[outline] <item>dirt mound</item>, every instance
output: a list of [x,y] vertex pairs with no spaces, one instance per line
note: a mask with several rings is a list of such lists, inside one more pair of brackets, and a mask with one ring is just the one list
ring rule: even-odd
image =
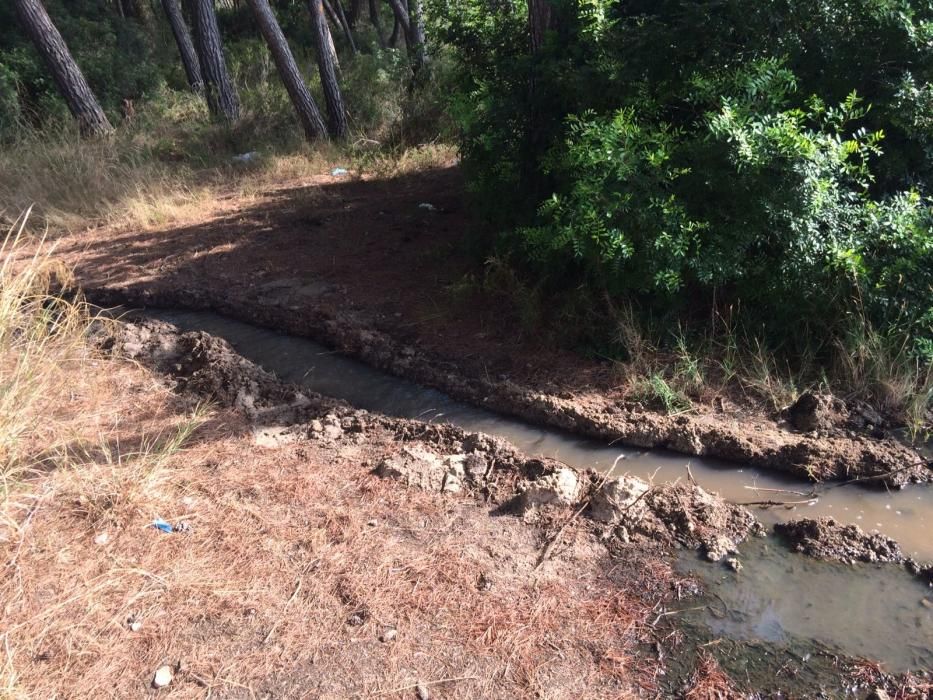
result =
[[693,484],[679,483],[652,486],[645,482],[627,475],[603,484],[593,498],[590,511],[594,519],[614,525],[618,536],[626,541],[643,537],[655,540],[669,546],[679,545],[694,549],[702,549],[710,560],[717,561],[736,550],[738,544],[760,528],[753,515],[743,507],[728,503],[719,497]]
[[790,541],[796,551],[820,559],[841,561],[847,563],[862,562],[875,563],[880,562],[903,563],[905,558],[897,542],[879,533],[865,533],[857,525],[843,525],[831,518],[803,519],[776,524],[774,528],[775,532]]
[[252,413],[271,406],[292,405],[298,406],[308,404],[308,398],[295,387],[281,383],[274,376],[241,356],[225,341],[203,332],[179,332],[173,325],[150,320],[137,323],[120,324],[116,332],[104,346],[111,352],[154,368],[173,377],[180,391],[187,392]]
[[844,427],[849,419],[849,412],[844,401],[832,395],[810,392],[806,392],[786,411],[788,422],[797,429],[805,432],[822,431],[827,432]]

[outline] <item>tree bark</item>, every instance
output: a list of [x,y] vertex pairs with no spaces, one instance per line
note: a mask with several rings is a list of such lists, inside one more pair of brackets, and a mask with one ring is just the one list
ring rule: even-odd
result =
[[339,29],[344,35],[350,48],[352,54],[357,54],[357,47],[343,11],[343,7],[338,0],[322,0],[325,10],[335,27]]
[[200,94],[203,90],[204,84],[198,57],[187,25],[183,16],[178,0],[161,0],[162,6],[168,20],[180,54],[182,62],[189,85],[196,92]]
[[379,7],[376,0],[368,0],[369,16],[371,22],[375,30],[380,47],[380,48],[385,49],[387,45],[386,39],[379,14]]
[[[394,14],[397,28],[400,28],[407,41],[410,33],[409,15],[407,9],[401,0],[387,0]],[[393,30],[393,46],[397,40],[396,33]]]
[[350,0],[349,5],[349,9],[347,13],[347,18],[351,29],[355,28],[362,12],[362,5],[364,0]]
[[428,61],[422,0],[408,0],[409,34],[408,45],[412,63],[412,71],[416,76],[424,68]]
[[354,39],[350,23],[348,20],[342,4],[341,0],[332,0],[346,38],[350,46],[352,54],[356,54],[358,50],[356,43]]
[[397,48],[399,36],[403,34],[403,28],[398,16],[393,12],[393,29],[388,41],[390,48]]
[[346,112],[339,84],[336,68],[331,51],[332,40],[323,7],[323,0],[308,0],[317,57],[317,61],[328,114],[328,124],[331,135],[336,138],[345,138],[349,131]]
[[229,75],[223,53],[222,41],[212,0],[187,0],[193,22],[195,44],[199,59],[208,106],[213,115],[231,122],[236,121],[240,115],[240,105],[236,88]]
[[327,132],[319,109],[302,78],[296,62],[278,22],[267,0],[247,0],[256,18],[257,24],[268,46],[281,78],[298,115],[308,139],[312,141],[326,137]]
[[530,42],[532,54],[536,54],[543,45],[546,33],[551,26],[552,18],[552,9],[549,0],[528,0],[528,15]]
[[110,133],[113,129],[79,67],[73,58],[64,40],[51,20],[40,0],[14,0],[17,15],[21,23],[48,67],[59,90],[76,120],[82,134],[92,136]]

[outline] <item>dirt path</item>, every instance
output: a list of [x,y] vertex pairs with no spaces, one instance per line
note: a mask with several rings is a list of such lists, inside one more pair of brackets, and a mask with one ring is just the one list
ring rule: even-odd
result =
[[745,406],[724,409],[722,404],[699,405],[690,415],[668,416],[625,401],[613,365],[587,359],[518,330],[514,310],[480,297],[458,302],[448,291],[477,269],[464,248],[469,224],[459,171],[454,167],[385,180],[339,180],[329,177],[298,187],[277,190],[246,204],[231,201],[221,216],[194,225],[142,232],[98,231],[64,240],[60,249],[77,268],[79,281],[93,301],[102,303],[209,309],[243,320],[313,338],[378,367],[495,410],[588,436],[644,447],[662,447],[692,455],[705,455],[820,479],[890,476],[873,481],[876,486],[933,478],[914,452],[897,443],[840,430],[801,432]]

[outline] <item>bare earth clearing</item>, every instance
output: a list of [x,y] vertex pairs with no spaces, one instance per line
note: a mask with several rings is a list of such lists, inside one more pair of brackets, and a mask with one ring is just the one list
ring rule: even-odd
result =
[[476,270],[463,249],[469,223],[458,169],[451,167],[386,179],[342,180],[323,175],[314,182],[277,189],[256,200],[221,202],[220,213],[206,221],[159,230],[123,232],[101,229],[62,241],[60,251],[77,269],[79,283],[94,303],[211,309],[236,318],[315,339],[380,368],[496,410],[588,436],[644,447],[663,447],[690,455],[706,455],[817,479],[874,478],[877,485],[930,480],[933,476],[914,452],[890,438],[854,428],[850,422],[816,422],[800,431],[756,400],[710,394],[687,414],[668,416],[630,400],[616,366],[556,348],[548,339],[521,333],[510,306],[475,294],[466,301],[449,292]]

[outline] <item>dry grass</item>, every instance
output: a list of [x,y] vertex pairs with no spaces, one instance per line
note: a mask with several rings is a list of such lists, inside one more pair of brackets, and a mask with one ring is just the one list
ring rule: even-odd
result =
[[[42,499],[22,528],[15,570],[5,569],[0,596],[5,602],[3,643],[8,651],[6,681],[30,695],[131,696],[144,691],[158,665],[182,663],[169,694],[184,697],[214,693],[259,696],[268,692],[288,697],[413,697],[416,683],[427,683],[436,697],[631,697],[639,683],[651,689],[655,671],[636,656],[634,647],[645,635],[652,605],[608,582],[602,571],[603,549],[580,534],[576,547],[535,572],[540,542],[534,531],[516,518],[493,518],[470,498],[442,499],[375,478],[363,464],[392,446],[389,435],[370,435],[368,442],[339,450],[312,442],[261,451],[253,446],[248,428],[232,415],[219,414],[197,433],[194,445],[166,461],[168,477],[141,494],[135,510],[117,522],[72,506],[89,485],[73,471],[57,471],[35,486]],[[154,516],[191,522],[193,534],[164,534],[146,526]],[[143,622],[138,633],[127,628],[129,618]],[[394,641],[379,641],[387,629],[397,630]],[[107,544],[94,544],[101,531],[110,535]]]
[[68,272],[51,257],[49,248],[41,244],[31,247],[33,252],[25,253],[24,234],[28,212],[10,229],[0,249],[0,371],[2,375],[0,386],[0,478],[6,491],[10,483],[37,465],[28,458],[37,444],[52,445],[57,440],[44,416],[67,398],[72,389],[66,379],[70,369],[89,359],[84,337],[91,320],[88,310],[80,301],[74,302],[54,296],[50,291],[52,285],[69,280]]
[[[450,160],[452,153],[450,147],[429,145],[389,152],[374,150],[365,140],[344,147],[322,144],[310,147],[298,140],[280,141],[247,118],[237,131],[210,122],[202,101],[195,96],[168,91],[141,108],[133,120],[122,123],[110,139],[83,140],[70,125],[51,125],[44,131],[24,130],[15,141],[0,148],[0,223],[10,224],[25,208],[34,207],[34,225],[53,234],[79,232],[91,226],[107,226],[122,229],[150,229],[208,218],[217,211],[218,201],[233,198],[245,200],[286,184],[305,183],[328,173],[337,165],[368,173],[400,174]],[[252,154],[245,162],[236,156]]]
[[697,667],[690,680],[684,695],[685,700],[738,700],[744,696],[737,690],[731,680],[721,668],[713,656],[708,653],[701,653],[698,658]]

